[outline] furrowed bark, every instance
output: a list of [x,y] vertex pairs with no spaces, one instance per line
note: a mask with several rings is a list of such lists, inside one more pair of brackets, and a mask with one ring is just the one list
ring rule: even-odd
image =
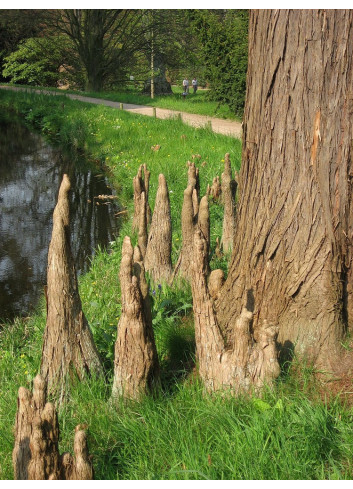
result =
[[197,194],[197,198],[199,199],[200,190],[199,173],[199,169],[196,167],[194,162],[192,162],[188,161],[188,186],[190,185],[195,189]]
[[191,265],[193,258],[193,244],[194,234],[196,227],[200,228],[206,241],[207,249],[207,257],[209,253],[210,241],[210,222],[208,196],[210,191],[209,187],[206,194],[201,200],[200,204],[197,204],[197,215],[194,214],[195,210],[194,196],[196,192],[194,187],[190,183],[184,193],[184,198],[181,217],[182,223],[182,248],[173,274],[173,278],[179,274],[182,277],[188,280],[191,280]]
[[[155,345],[150,313],[146,315],[145,308],[147,307],[146,300],[143,296],[146,291],[141,291],[141,284],[145,284],[141,264],[137,262],[139,266],[139,278],[133,275],[133,258],[134,252],[129,237],[125,237],[123,244],[122,258],[119,276],[121,288],[122,312],[118,327],[118,334],[115,346],[114,379],[113,383],[112,398],[122,396],[126,398],[137,399],[149,392],[158,381],[159,375],[159,364]],[[138,257],[138,249],[134,255]]]
[[221,191],[224,208],[223,230],[221,244],[225,252],[229,252],[232,250],[235,233],[235,197],[237,186],[236,181],[232,178],[231,161],[230,163],[229,152],[225,156],[225,168],[222,174],[221,184],[222,192]]
[[223,333],[231,337],[235,317],[239,315],[250,290],[252,298],[253,326],[255,335],[265,320],[279,328],[278,341],[282,351],[296,352],[321,369],[330,370],[339,368],[342,361],[341,342],[347,329],[352,328],[352,268],[353,218],[352,204],[353,48],[353,10],[262,10],[251,12],[249,32],[249,59],[241,168],[236,226],[237,233],[228,277],[216,305],[217,313]]
[[[132,225],[132,229],[135,231],[139,230],[141,210],[141,206],[143,205],[141,201],[142,193],[145,192],[145,205],[144,203],[147,225],[149,225],[151,221],[151,210],[148,201],[149,189],[150,171],[147,170],[147,166],[148,165],[144,164],[139,167],[137,175],[133,178],[134,200],[134,212]],[[142,173],[144,174],[144,178],[142,177]]]
[[166,180],[163,174],[159,174],[159,184],[157,192],[154,211],[148,237],[146,252],[144,259],[145,270],[149,273],[153,281],[159,283],[169,281],[172,274],[171,252],[172,244],[172,231],[170,207],[169,194]]
[[58,201],[53,214],[53,231],[48,254],[47,287],[46,297],[47,301],[47,318],[42,351],[41,373],[48,385],[49,391],[58,398],[58,402],[61,403],[67,389],[68,375],[75,372],[81,380],[86,374],[93,373],[97,375],[103,374],[103,368],[87,321],[82,310],[74,261],[71,250],[69,230],[69,208],[68,193],[71,185],[68,178],[65,174],[59,192]]
[[182,241],[182,247],[173,275],[173,279],[177,274],[187,279],[190,275],[190,268],[192,253],[193,242],[194,222],[195,224],[193,201],[192,199],[193,189],[192,185],[188,185],[184,192],[184,197],[182,209],[181,219]]
[[208,262],[206,241],[201,230],[197,229],[194,235],[194,242],[192,270],[192,283],[193,307],[195,322],[195,333],[196,347],[199,366],[199,373],[208,391],[214,391],[222,389],[228,389],[233,393],[256,391],[262,388],[265,383],[270,384],[280,373],[275,344],[277,331],[275,327],[270,327],[264,322],[256,342],[251,330],[250,325],[254,315],[244,307],[241,313],[234,323],[234,339],[233,344],[229,345],[220,328],[214,305],[214,298],[218,297],[223,280],[222,272],[214,271],[210,277],[211,292],[207,283],[207,274]]
[[139,220],[138,239],[138,243],[142,256],[144,257],[146,253],[148,237],[147,234],[147,227],[146,204],[146,195],[144,191],[141,194],[141,202]]

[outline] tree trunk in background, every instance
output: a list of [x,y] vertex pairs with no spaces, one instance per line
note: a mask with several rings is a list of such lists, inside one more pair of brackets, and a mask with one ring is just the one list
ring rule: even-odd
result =
[[253,328],[255,336],[264,320],[279,327],[278,343],[281,349],[293,348],[319,366],[326,368],[333,367],[339,353],[340,342],[347,328],[352,327],[353,313],[352,246],[353,230],[352,181],[353,68],[353,10],[265,10],[251,12],[249,31],[249,61],[243,139],[242,163],[239,186],[240,190],[236,223],[236,235],[228,276],[216,305],[220,328],[234,343],[234,325],[244,306],[253,313]]

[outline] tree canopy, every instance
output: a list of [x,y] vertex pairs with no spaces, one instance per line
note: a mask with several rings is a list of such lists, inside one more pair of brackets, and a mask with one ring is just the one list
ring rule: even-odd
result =
[[196,76],[202,84],[209,86],[212,99],[229,105],[237,115],[241,115],[244,106],[247,59],[247,40],[248,14],[246,10],[232,10],[132,9],[56,9],[32,11],[20,10],[4,10],[0,12],[0,24],[3,28],[0,37],[0,61],[2,65],[2,76],[14,83],[57,85],[64,71],[76,87],[91,91],[100,91],[124,84],[132,74],[140,81],[148,82],[152,75],[171,82],[180,82],[183,78]]

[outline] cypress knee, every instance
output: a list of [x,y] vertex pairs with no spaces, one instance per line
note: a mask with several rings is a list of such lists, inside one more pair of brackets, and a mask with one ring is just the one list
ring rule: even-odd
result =
[[[133,259],[134,251],[129,237],[124,237],[121,265],[119,274],[121,290],[122,311],[118,326],[118,334],[115,346],[114,378],[112,394],[113,398],[120,396],[132,399],[138,399],[143,395],[149,392],[158,381],[159,375],[159,366],[151,320],[151,314],[147,315],[145,311],[147,306],[146,298],[145,284],[141,262],[139,269],[140,276],[136,277],[133,273],[134,266]],[[134,256],[139,254],[137,249]]]
[[68,195],[70,187],[69,177],[65,174],[60,187],[57,204],[53,216],[53,231],[48,254],[47,287],[46,297],[47,301],[47,318],[42,351],[41,374],[48,383],[48,387],[51,393],[56,395],[59,403],[64,399],[69,374],[72,369],[81,380],[87,373],[102,374],[103,368],[87,321],[82,310],[81,300],[79,294],[75,265],[71,250],[69,228],[69,204]]
[[171,250],[172,248],[172,230],[169,194],[166,180],[163,174],[159,174],[159,184],[157,192],[154,211],[153,212],[152,221],[149,232],[146,253],[144,259],[145,268],[149,273],[153,281],[159,283],[163,281],[168,282],[172,274]]
[[54,404],[46,401],[47,384],[41,375],[37,375],[33,383],[33,394],[27,389],[20,387],[18,395],[18,405],[15,428],[15,443],[13,455],[14,479],[19,480],[72,480],[77,479],[84,480],[93,479],[93,469],[87,446],[86,434],[79,425],[76,429],[74,448],[75,458],[68,453],[60,456],[58,446],[60,432],[56,410]]
[[192,271],[192,285],[193,307],[195,322],[195,337],[200,376],[204,382],[207,390],[212,391],[223,389],[228,389],[235,394],[261,389],[265,383],[270,384],[280,373],[275,342],[277,333],[277,328],[264,322],[256,341],[251,331],[252,313],[244,306],[241,314],[236,318],[233,330],[233,336],[226,337],[220,327],[215,306],[215,302],[220,295],[224,280],[222,271],[213,271],[207,284],[208,259],[207,252],[208,246],[202,231],[199,227],[195,232],[194,237]]

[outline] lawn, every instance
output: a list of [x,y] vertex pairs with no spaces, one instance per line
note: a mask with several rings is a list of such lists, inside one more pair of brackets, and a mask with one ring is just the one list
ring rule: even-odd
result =
[[[177,86],[172,86],[173,95],[157,96],[153,99],[148,95],[143,95],[140,90],[134,89],[113,91],[95,92],[87,92],[76,90],[62,90],[62,93],[69,93],[98,98],[119,102],[151,106],[178,111],[182,111],[194,114],[203,115],[225,119],[240,120],[226,105],[209,99],[209,91],[206,89],[199,89],[195,95],[190,88],[190,92],[185,99],[182,95],[182,88]],[[36,87],[39,89],[54,91],[58,91],[57,89],[44,87]],[[30,89],[35,87],[20,85],[23,89],[25,87]]]

